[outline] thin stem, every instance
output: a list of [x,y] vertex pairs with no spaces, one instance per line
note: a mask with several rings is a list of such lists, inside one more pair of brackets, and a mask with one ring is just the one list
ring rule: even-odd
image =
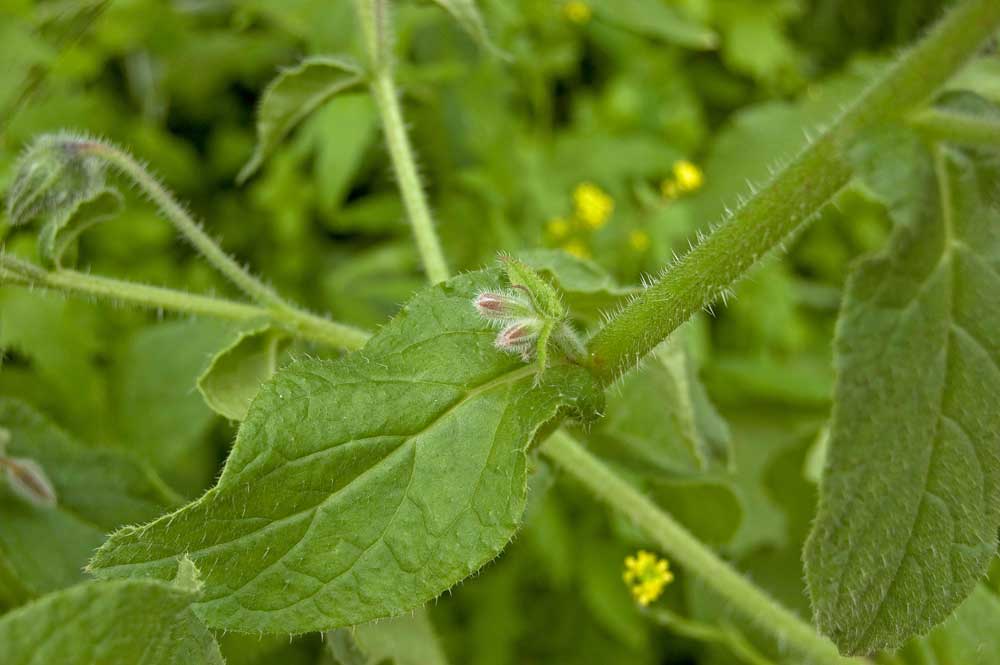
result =
[[818,665],[841,665],[865,662],[841,657],[832,643],[817,633],[812,626],[779,604],[732,568],[682,526],[562,430],[558,430],[541,445],[541,452],[598,496],[602,500],[628,517],[669,555],[692,574],[699,576],[707,585],[763,628],[775,634],[780,641]]
[[764,656],[748,642],[746,638],[734,628],[727,626],[716,626],[688,619],[666,609],[660,608],[652,608],[643,612],[657,623],[678,635],[703,642],[712,642],[725,647],[741,660],[749,665],[775,665],[775,663]]
[[292,308],[275,291],[252,275],[221,249],[215,241],[205,233],[201,227],[175,199],[167,189],[140,164],[127,153],[111,145],[96,141],[85,141],[78,144],[78,150],[101,157],[135,182],[139,187],[202,255],[229,280],[258,303],[279,308]]
[[235,321],[269,320],[276,326],[300,337],[339,348],[350,350],[360,348],[370,335],[364,331],[303,312],[281,310],[154,286],[96,276],[72,270],[42,271],[28,275],[7,270],[9,256],[4,256],[0,266],[0,284],[7,283],[23,286],[42,288],[74,295],[81,295],[150,308]]
[[915,114],[909,124],[929,138],[954,143],[959,145],[1000,147],[1000,120],[994,118],[978,117],[958,112],[930,108]]
[[603,382],[610,383],[633,366],[689,317],[721,296],[751,268],[813,218],[818,211],[848,183],[853,173],[845,153],[871,127],[898,120],[920,105],[950,77],[993,34],[1000,22],[1000,3],[995,0],[964,0],[940,21],[929,34],[899,60],[881,79],[874,83],[846,113],[704,241],[668,269],[660,280],[627,305],[614,319],[594,336],[589,347],[591,367]]
[[397,182],[410,222],[425,271],[432,284],[448,279],[449,271],[434,226],[430,211],[417,169],[413,151],[406,129],[392,72],[392,60],[388,51],[388,27],[385,23],[385,5],[383,0],[357,0],[358,11],[366,41],[372,68],[370,87],[379,112]]

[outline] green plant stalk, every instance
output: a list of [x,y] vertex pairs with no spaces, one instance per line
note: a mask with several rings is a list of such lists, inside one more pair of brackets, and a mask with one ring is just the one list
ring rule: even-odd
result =
[[607,385],[631,368],[693,314],[716,300],[760,261],[805,224],[848,183],[853,174],[845,153],[869,128],[898,120],[926,101],[1000,26],[1000,3],[995,0],[964,0],[945,16],[936,26],[863,94],[855,104],[708,237],[664,272],[661,278],[632,301],[590,340],[589,361],[598,378]]
[[706,585],[801,655],[820,665],[841,665],[866,662],[841,657],[832,643],[818,634],[812,626],[779,604],[732,568],[676,521],[562,430],[558,430],[540,446],[541,452],[608,504],[628,517],[667,554],[691,573],[699,576]]
[[1000,120],[992,118],[982,118],[964,114],[931,108],[915,114],[910,121],[912,127],[930,139],[971,146],[1000,146]]
[[145,307],[236,321],[269,320],[275,325],[303,338],[347,350],[359,349],[370,336],[367,332],[304,312],[276,312],[270,308],[160,287],[102,277],[71,270],[61,270],[49,272],[35,271],[30,274],[9,270],[5,259],[0,265],[0,284],[5,283],[46,289],[70,294],[87,296]]
[[713,642],[725,647],[738,658],[749,665],[777,665],[761,654],[748,642],[744,636],[733,628],[725,626],[719,627],[688,619],[663,608],[644,609],[644,614],[660,625],[679,635],[703,642]]
[[221,273],[256,302],[279,309],[292,308],[275,291],[248,272],[220,248],[217,244],[173,197],[165,187],[129,154],[113,146],[97,141],[83,141],[76,147],[81,152],[98,156],[110,164],[133,181],[193,246]]
[[424,190],[421,183],[412,148],[407,132],[393,76],[391,55],[388,51],[388,28],[385,24],[385,0],[358,0],[357,5],[371,65],[370,88],[377,106],[398,185],[410,222],[426,274],[432,283],[442,282],[448,278],[449,272],[436,232]]

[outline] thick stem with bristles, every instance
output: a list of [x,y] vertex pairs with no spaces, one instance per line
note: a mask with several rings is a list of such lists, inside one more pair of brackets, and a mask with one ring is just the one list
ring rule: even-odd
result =
[[845,153],[869,128],[899,120],[922,104],[965,63],[1000,26],[1000,3],[996,0],[963,0],[920,41],[864,93],[849,110],[718,229],[666,271],[662,277],[632,301],[592,338],[589,348],[589,363],[602,382],[610,383],[633,366],[693,314],[712,303],[762,259],[805,224],[850,181],[853,173]]

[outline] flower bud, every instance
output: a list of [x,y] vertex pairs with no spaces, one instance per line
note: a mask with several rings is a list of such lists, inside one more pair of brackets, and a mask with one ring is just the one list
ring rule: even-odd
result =
[[15,166],[15,175],[7,196],[7,212],[11,224],[18,225],[27,223],[38,217],[50,217],[68,209],[74,208],[83,200],[88,200],[105,187],[105,164],[102,159],[84,148],[94,143],[70,134],[60,133],[40,137],[28,147]]
[[474,301],[474,305],[478,313],[485,319],[500,321],[509,321],[534,315],[534,309],[528,297],[524,294],[513,291],[500,291],[496,292],[485,292],[478,294]]
[[501,330],[495,340],[495,346],[503,351],[521,354],[526,360],[530,358],[534,350],[534,345],[537,340],[542,327],[541,321],[534,319],[525,319],[513,323]]
[[26,501],[40,508],[53,508],[57,502],[56,492],[41,466],[33,460],[25,458],[0,458],[0,464],[4,469],[4,474],[9,487],[13,492]]

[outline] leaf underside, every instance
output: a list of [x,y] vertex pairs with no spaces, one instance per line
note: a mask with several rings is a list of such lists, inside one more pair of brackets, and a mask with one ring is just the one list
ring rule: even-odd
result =
[[553,367],[537,378],[533,368],[493,347],[494,330],[478,317],[470,303],[477,292],[496,286],[500,279],[496,270],[467,274],[419,294],[359,352],[334,362],[310,360],[283,369],[260,389],[217,486],[192,505],[148,525],[120,530],[97,554],[91,568],[100,575],[172,577],[178,555],[187,553],[202,570],[206,592],[196,611],[212,627],[244,631],[299,633],[355,624],[408,611],[441,593],[495,557],[514,534],[525,505],[526,449],[541,426],[567,407],[599,412],[601,391],[584,370],[573,366]]
[[[995,555],[1000,518],[1000,337],[1000,215],[994,201],[999,173],[995,159],[939,147],[933,160],[909,137],[891,137],[860,157],[866,184],[885,200],[898,225],[885,251],[863,262],[849,280],[836,338],[837,379],[829,451],[818,516],[805,550],[806,575],[817,624],[848,655],[895,648],[943,620],[969,595]],[[890,171],[897,164],[910,164],[909,174]]]

